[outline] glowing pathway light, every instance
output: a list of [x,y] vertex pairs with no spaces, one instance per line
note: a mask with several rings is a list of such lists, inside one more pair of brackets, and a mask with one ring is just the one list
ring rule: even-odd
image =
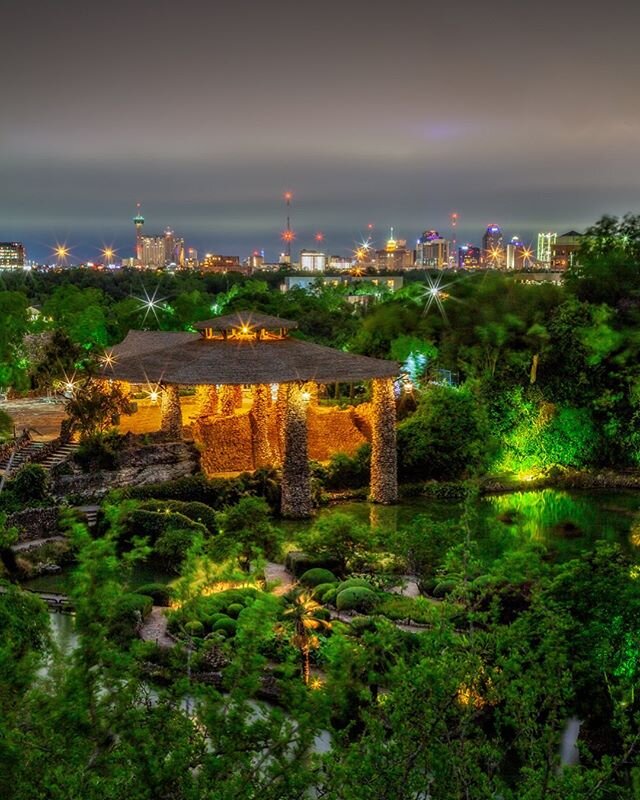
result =
[[105,368],[112,369],[115,365],[117,363],[117,359],[112,350],[110,351],[106,351],[100,356],[99,361]]

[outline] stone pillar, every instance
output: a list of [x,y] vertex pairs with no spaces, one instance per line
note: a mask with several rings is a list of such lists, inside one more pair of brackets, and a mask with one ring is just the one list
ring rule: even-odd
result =
[[173,439],[178,439],[182,438],[182,416],[179,393],[179,386],[171,384],[162,387],[161,398],[161,431]]
[[373,410],[370,495],[372,501],[385,504],[390,504],[396,502],[398,497],[397,474],[396,427],[396,408],[393,379],[387,378],[372,380],[372,392]]
[[220,412],[222,416],[231,416],[237,408],[240,408],[242,404],[242,387],[239,385],[223,385],[220,391]]
[[255,467],[273,466],[274,460],[271,445],[269,439],[269,412],[271,403],[270,386],[266,384],[258,384],[252,386],[253,403],[251,413],[251,418]]
[[195,401],[196,402],[197,416],[203,416],[216,415],[219,410],[219,394],[216,385],[210,385],[206,384],[196,386]]
[[278,448],[278,460],[281,465],[284,459],[285,441],[285,424],[287,400],[287,394],[288,388],[286,384],[280,384],[278,387],[274,410]]
[[286,404],[284,426],[284,456],[282,470],[282,487],[281,510],[283,516],[293,518],[302,518],[310,516],[312,512],[307,434],[307,402],[303,397],[303,392],[299,384],[288,384],[286,388]]

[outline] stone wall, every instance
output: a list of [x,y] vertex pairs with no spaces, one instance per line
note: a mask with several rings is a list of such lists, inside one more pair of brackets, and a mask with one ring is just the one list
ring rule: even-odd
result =
[[201,451],[201,464],[203,472],[208,476],[228,472],[250,471],[254,469],[254,455],[252,441],[251,423],[248,409],[229,416],[199,418],[192,424],[193,437]]
[[334,452],[342,452],[351,455],[363,444],[368,441],[356,424],[353,408],[341,409],[333,407],[326,407],[310,405],[307,414],[309,456],[312,460],[327,461]]
[[69,462],[71,474],[56,474],[56,470],[52,470],[53,494],[60,496],[74,494],[85,500],[100,498],[113,489],[169,481],[199,472],[199,452],[193,444],[186,442],[168,442],[145,445],[135,443],[119,450],[117,469],[83,473],[73,462]]
[[46,508],[30,508],[11,514],[7,519],[7,526],[19,529],[18,543],[23,543],[58,535],[60,532],[58,527],[59,511],[58,507],[48,507]]

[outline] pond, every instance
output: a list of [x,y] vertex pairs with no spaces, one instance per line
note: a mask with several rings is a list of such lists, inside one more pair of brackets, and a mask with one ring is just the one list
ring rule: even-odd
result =
[[[360,501],[345,502],[322,509],[318,516],[325,517],[338,513],[351,515],[355,520],[390,534],[411,523],[419,515],[426,517],[424,534],[428,536],[429,522],[458,522],[468,527],[472,538],[478,542],[480,559],[487,564],[507,551],[531,542],[540,542],[558,561],[565,561],[593,548],[597,540],[619,543],[628,553],[640,555],[640,493],[631,491],[609,492],[546,490],[485,496],[469,502],[416,498],[404,501],[395,506],[379,506]],[[151,563],[135,565],[131,580],[132,588],[151,582],[167,582],[175,578],[175,574],[166,572]],[[24,583],[29,589],[67,593],[69,585],[70,574],[66,571],[56,575],[41,576]],[[279,522],[290,540],[313,524],[313,520]]]

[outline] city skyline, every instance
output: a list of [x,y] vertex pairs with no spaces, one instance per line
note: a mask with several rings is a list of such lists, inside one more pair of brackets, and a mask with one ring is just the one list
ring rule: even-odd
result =
[[286,215],[281,193],[293,190],[292,226],[297,234],[293,249],[313,246],[314,233],[323,230],[327,251],[340,253],[352,248],[372,221],[381,242],[391,224],[409,243],[430,227],[447,237],[449,213],[459,213],[458,241],[475,242],[486,225],[495,220],[508,234],[533,242],[538,231],[583,229],[602,215],[636,211],[640,184],[640,114],[635,97],[637,8],[596,8],[571,0],[560,5],[544,1],[526,9],[495,1],[479,6],[466,0],[447,8],[404,1],[391,9],[384,3],[279,4],[278,9],[241,2],[220,7],[192,0],[181,6],[178,32],[170,4],[143,2],[131,6],[118,0],[104,7],[70,0],[61,7],[39,1],[27,8],[12,0],[5,7],[4,107],[14,111],[0,116],[1,239],[24,241],[32,258],[43,261],[56,241],[66,241],[87,259],[105,243],[130,256],[130,217],[140,201],[154,233],[170,226],[195,248],[242,254],[265,248],[268,258],[277,258]]

